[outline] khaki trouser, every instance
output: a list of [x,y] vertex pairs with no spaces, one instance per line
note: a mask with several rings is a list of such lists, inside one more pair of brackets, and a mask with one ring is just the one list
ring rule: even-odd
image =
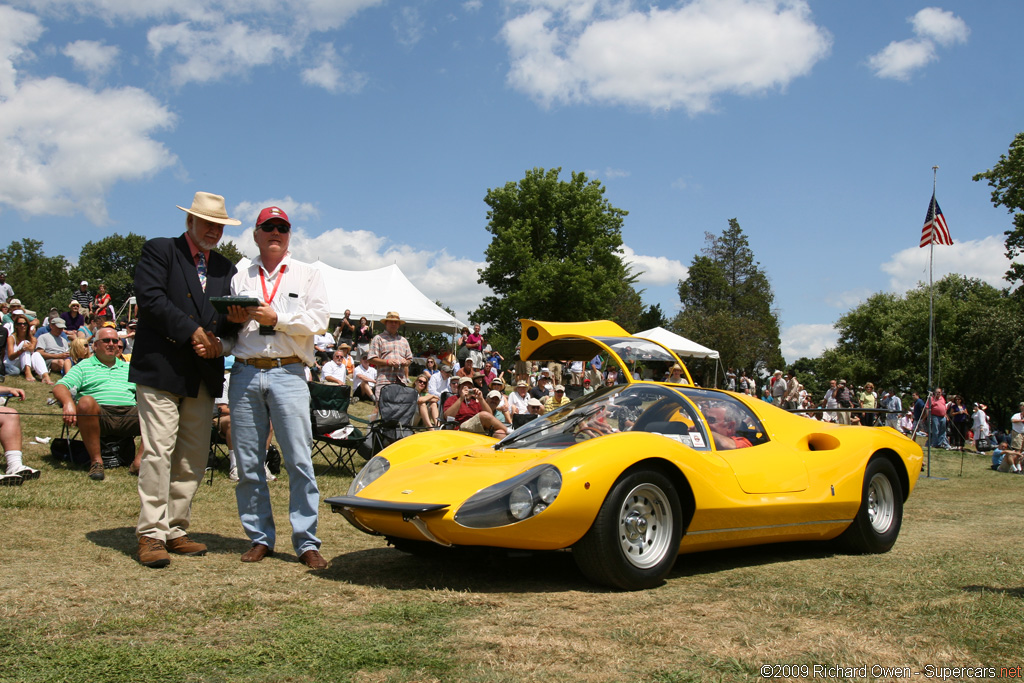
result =
[[189,525],[191,502],[205,471],[210,447],[211,428],[210,423],[214,400],[203,384],[197,398],[189,398],[141,385],[137,385],[137,396],[144,451],[139,472],[138,487],[141,505],[136,536],[149,536],[164,542],[185,535]]

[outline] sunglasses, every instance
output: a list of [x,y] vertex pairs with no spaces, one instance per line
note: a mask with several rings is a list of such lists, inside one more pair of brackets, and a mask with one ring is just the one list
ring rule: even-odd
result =
[[266,222],[259,226],[259,229],[266,233],[270,233],[276,230],[281,234],[286,234],[290,232],[290,225],[277,222],[272,223]]
[[105,339],[96,339],[94,343],[101,344],[116,344],[120,341],[116,338],[107,338]]
[[415,384],[422,384],[424,385],[428,383],[423,380],[417,380],[416,379]]

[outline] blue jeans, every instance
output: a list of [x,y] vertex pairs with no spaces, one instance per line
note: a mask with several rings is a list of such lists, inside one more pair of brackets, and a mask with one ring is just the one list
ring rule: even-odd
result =
[[946,434],[946,417],[942,416],[931,415],[931,446],[934,448],[940,448],[949,449],[950,447]]
[[228,393],[231,413],[232,438],[237,462],[239,479],[236,489],[236,497],[241,523],[251,542],[274,548],[276,535],[265,471],[266,443],[272,421],[277,441],[280,445],[289,483],[289,516],[292,528],[292,543],[297,555],[320,547],[321,542],[316,536],[318,517],[319,493],[312,465],[311,452],[312,439],[309,409],[310,399],[303,366],[297,363],[278,368],[260,369],[236,362],[232,368]]

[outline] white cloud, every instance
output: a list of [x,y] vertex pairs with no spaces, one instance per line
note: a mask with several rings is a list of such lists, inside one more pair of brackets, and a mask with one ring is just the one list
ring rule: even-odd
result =
[[[1005,237],[990,236],[979,240],[957,241],[951,246],[935,246],[934,251],[933,280],[937,281],[949,273],[955,273],[982,280],[995,287],[1002,288],[1009,285],[1003,278],[1011,263],[1005,256]],[[911,247],[895,253],[881,268],[890,276],[890,290],[900,293],[904,292],[928,281],[929,248]]]
[[483,4],[481,0],[466,0],[462,5],[463,9],[468,12],[472,12],[477,11],[481,9]]
[[798,324],[781,329],[781,351],[787,362],[791,363],[803,357],[816,358],[820,356],[824,350],[834,346],[838,339],[838,333],[832,324]]
[[16,91],[0,103],[0,202],[29,215],[69,215],[80,210],[95,224],[107,221],[105,195],[116,182],[148,177],[176,162],[176,157],[149,136],[157,130],[172,128],[175,117],[147,93],[135,88],[118,88],[97,92],[57,77],[20,83]]
[[205,83],[219,80],[227,76],[244,73],[253,67],[270,64],[280,59],[288,59],[294,54],[297,48],[289,38],[264,29],[253,29],[244,24],[236,22],[204,29],[197,29],[187,22],[172,25],[162,25],[151,28],[147,34],[150,48],[158,57],[166,50],[176,53],[179,59],[171,66],[171,80],[174,85],[181,86],[191,82]]
[[331,93],[348,92],[358,92],[367,83],[367,77],[362,73],[347,70],[344,62],[337,53],[332,43],[327,43],[320,48],[320,60],[317,66],[308,68],[301,72],[301,79],[305,84],[323,88]]
[[43,27],[36,16],[0,4],[0,98],[7,97],[15,93],[17,77],[16,64],[22,57],[28,57],[26,46],[36,41],[43,32]]
[[244,201],[237,204],[230,215],[242,221],[242,228],[251,231],[260,212],[263,208],[274,206],[281,208],[289,216],[289,221],[293,223],[318,218],[319,212],[315,205],[294,200],[290,195],[283,198],[269,198],[259,201]]
[[688,269],[682,262],[662,256],[648,256],[636,254],[630,247],[623,245],[623,261],[633,265],[633,272],[638,275],[637,282],[642,285],[663,285],[676,284],[679,280],[688,278]]
[[[275,202],[246,202],[236,207],[237,218],[252,215],[247,224],[251,226],[260,207],[276,204],[285,210],[293,224],[290,248],[295,258],[307,262],[321,261],[331,266],[347,270],[367,270],[379,268],[396,263],[413,284],[432,300],[438,300],[455,311],[459,319],[468,320],[468,312],[477,308],[489,291],[485,286],[477,283],[478,269],[484,266],[483,262],[454,257],[445,250],[422,250],[403,244],[396,244],[370,231],[335,228],[313,236],[301,224],[298,211],[293,214],[288,205],[311,207],[288,198]],[[243,227],[231,232],[225,231],[225,239],[230,239],[249,257],[255,256],[257,252],[250,227],[246,228],[243,219]]]
[[424,22],[419,13],[417,8],[410,6],[405,6],[400,9],[393,18],[392,23],[392,28],[395,33],[397,41],[405,47],[411,47],[415,45],[422,39],[424,30]]
[[99,92],[55,77],[43,79],[20,79],[15,63],[27,55],[26,46],[39,38],[43,29],[35,16],[0,5],[0,204],[28,215],[69,215],[80,211],[95,224],[107,222],[105,195],[118,181],[143,179],[175,163],[176,158],[161,144],[150,138],[154,132],[171,128],[176,121],[172,113],[144,91],[134,88],[107,89]]
[[113,67],[120,50],[115,46],[107,46],[97,41],[79,40],[67,44],[62,53],[72,60],[76,68],[87,73],[92,78],[98,77],[108,72]]
[[831,35],[813,22],[805,0],[695,0],[671,9],[643,6],[633,0],[603,3],[596,0],[523,0],[526,10],[506,23],[501,32],[510,52],[511,68],[507,78],[510,86],[531,96],[546,107],[556,103],[582,103],[621,104],[661,109],[683,107],[693,115],[711,109],[714,97],[723,93],[753,94],[784,87],[792,80],[805,74],[830,51]]
[[951,12],[932,7],[921,10],[910,20],[917,35],[923,38],[930,39],[945,47],[958,43],[966,43],[970,31],[965,22]]
[[938,59],[936,52],[936,43],[944,47],[966,42],[970,30],[964,21],[952,13],[938,8],[930,7],[921,10],[908,20],[912,25],[916,38],[892,42],[880,51],[869,57],[868,64],[879,78],[889,78],[906,81],[917,71],[930,62]]

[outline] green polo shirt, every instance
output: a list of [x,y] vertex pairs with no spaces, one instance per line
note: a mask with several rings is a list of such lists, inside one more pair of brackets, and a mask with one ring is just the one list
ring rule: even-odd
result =
[[117,406],[136,406],[136,385],[128,381],[129,365],[119,358],[115,359],[114,366],[108,367],[94,356],[90,357],[74,365],[71,370],[57,383],[65,386],[70,390],[75,390],[79,396],[92,396],[100,405]]

